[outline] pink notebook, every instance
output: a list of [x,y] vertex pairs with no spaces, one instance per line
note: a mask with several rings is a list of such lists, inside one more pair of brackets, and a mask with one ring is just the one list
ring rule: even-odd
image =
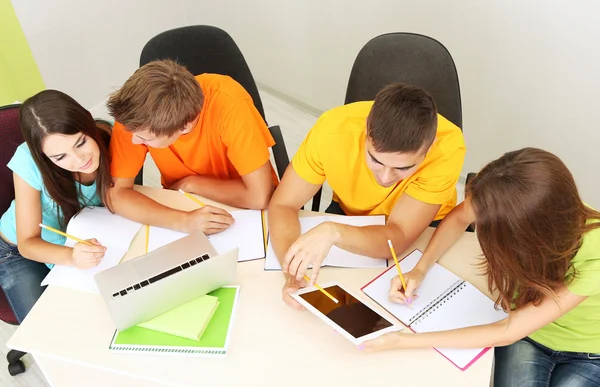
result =
[[[493,301],[472,285],[436,263],[427,274],[422,284],[418,290],[419,297],[412,302],[413,310],[405,305],[393,303],[388,299],[390,280],[399,273],[393,265],[360,289],[367,295],[416,333],[440,331],[493,323],[508,317],[504,311],[495,309]],[[442,348],[434,348],[459,368],[464,371],[490,348],[463,349]],[[400,265],[403,273],[412,270],[422,256],[422,251],[415,250],[401,261]]]

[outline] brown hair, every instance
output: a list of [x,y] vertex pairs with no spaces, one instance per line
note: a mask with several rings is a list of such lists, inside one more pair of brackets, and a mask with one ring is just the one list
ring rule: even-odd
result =
[[600,213],[588,207],[582,202],[572,175],[563,162],[556,156],[540,149],[526,148],[508,153],[485,166],[467,187],[467,196],[473,207],[476,219],[477,234],[486,262],[485,268],[490,289],[499,293],[496,304],[509,311],[513,302],[516,309],[530,303],[537,305],[546,297],[555,297],[554,290],[568,284],[576,273],[569,273],[572,258],[576,255],[581,245],[583,235],[593,229],[600,228],[600,223],[587,221],[600,218]]
[[203,104],[204,96],[199,84],[193,75],[184,67],[170,60],[152,61],[138,69],[125,83],[122,88],[111,95],[107,104],[110,114],[130,131],[146,130],[158,137],[170,136],[183,129],[186,124],[192,122],[199,114]]
[[44,189],[58,206],[57,216],[61,226],[65,227],[69,220],[83,208],[91,204],[79,202],[84,197],[75,182],[78,175],[57,166],[42,152],[42,141],[47,135],[56,134],[72,135],[83,133],[95,141],[99,148],[100,154],[99,165],[96,178],[96,192],[106,206],[110,209],[108,194],[108,188],[113,185],[110,173],[110,156],[108,149],[110,134],[106,131],[98,127],[91,114],[71,97],[59,91],[53,90],[45,90],[31,97],[24,102],[20,110],[20,124],[22,133],[32,155],[33,159],[41,174],[43,181]]
[[425,91],[419,87],[398,83],[385,86],[377,95],[367,119],[367,131],[376,152],[391,153],[415,153],[419,151],[425,151],[435,140],[437,129],[437,107],[432,97]]

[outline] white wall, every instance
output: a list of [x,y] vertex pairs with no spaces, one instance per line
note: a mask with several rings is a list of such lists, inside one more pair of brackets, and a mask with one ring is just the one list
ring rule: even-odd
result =
[[596,178],[600,160],[597,149],[600,144],[600,129],[594,119],[596,90],[600,89],[600,52],[597,48],[600,37],[600,26],[595,17],[600,13],[600,3],[590,0],[567,2],[541,0],[490,2],[476,0],[440,1],[374,0],[370,1],[326,0],[279,1],[275,0],[179,0],[106,0],[94,2],[73,0],[12,0],[13,4],[47,87],[63,90],[89,108],[97,106],[137,68],[142,46],[154,35],[164,30],[188,24],[211,24],[226,29],[239,44],[258,82],[320,111],[342,104],[351,66],[358,51],[370,38],[386,32],[403,31],[422,33],[439,39],[452,53],[458,67],[463,97],[464,130],[468,148],[465,171],[477,171],[483,164],[507,151],[526,146],[538,146],[559,154],[573,171],[585,200],[600,208],[600,179]]
[[47,88],[58,89],[70,95],[87,108],[92,108],[103,101],[107,95],[117,88],[138,68],[140,53],[145,43],[155,35],[165,30],[185,25],[186,21],[181,1],[153,0],[103,0],[99,1],[73,0],[11,0]]
[[564,2],[541,0],[491,2],[478,0],[442,1],[373,0],[369,1],[329,0],[278,1],[274,0],[228,0],[212,1],[182,0],[189,24],[213,24],[228,31],[241,48],[258,82],[322,111],[342,103],[351,66],[358,51],[369,39],[382,33],[401,31],[421,33],[439,39],[451,52],[458,67],[463,97],[464,130],[468,148],[465,171],[477,170],[490,159],[498,157],[504,152],[526,146],[537,146],[558,154],[573,171],[585,200],[600,209],[600,181],[597,177],[600,166],[600,130],[594,116],[598,99],[595,94],[600,88],[600,51],[598,47],[600,28],[596,15],[600,14],[600,3],[592,1]]

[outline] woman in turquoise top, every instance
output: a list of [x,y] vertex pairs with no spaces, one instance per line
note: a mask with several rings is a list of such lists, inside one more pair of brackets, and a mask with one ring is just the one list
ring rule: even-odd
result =
[[25,142],[18,147],[8,166],[13,172],[16,198],[0,219],[0,284],[19,322],[23,320],[44,290],[40,283],[54,264],[74,266],[81,269],[89,268],[97,265],[104,255],[105,249],[96,239],[89,240],[93,245],[78,243],[72,248],[64,246],[65,238],[38,226],[41,223],[64,231],[69,220],[84,207],[101,205],[107,202],[107,188],[111,184],[109,154],[107,149],[110,137],[110,126],[96,123],[89,112],[73,99],[62,92],[47,89],[25,101],[20,110],[20,125]]

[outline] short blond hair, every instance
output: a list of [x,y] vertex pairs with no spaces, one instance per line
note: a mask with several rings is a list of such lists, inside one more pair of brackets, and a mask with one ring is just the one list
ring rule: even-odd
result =
[[139,68],[125,83],[122,88],[111,95],[107,104],[110,114],[130,131],[147,130],[158,137],[174,135],[178,130],[183,129],[186,124],[193,121],[200,113],[204,98],[202,90],[194,76],[183,66],[171,60],[160,60],[151,62]]

